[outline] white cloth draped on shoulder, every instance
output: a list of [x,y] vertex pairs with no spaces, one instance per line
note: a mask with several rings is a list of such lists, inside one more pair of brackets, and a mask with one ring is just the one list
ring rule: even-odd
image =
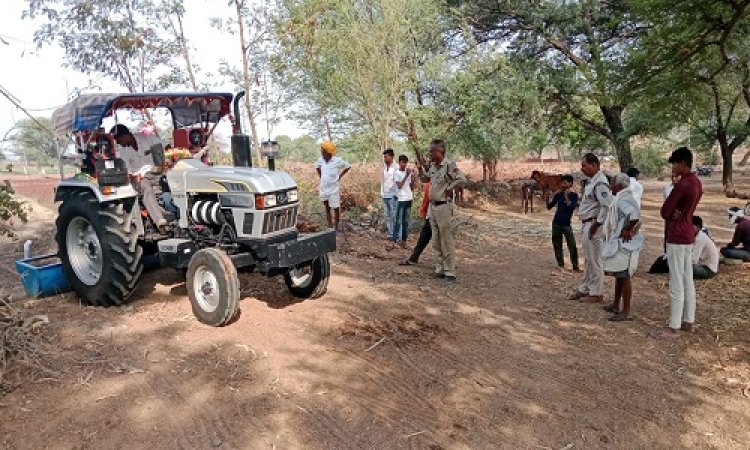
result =
[[639,255],[645,241],[643,234],[639,232],[626,242],[621,237],[623,229],[633,220],[641,221],[640,208],[630,189],[623,189],[616,194],[613,202],[609,205],[607,217],[604,223],[605,242],[603,250],[603,261],[605,273],[615,273],[627,271],[631,275],[636,271]]

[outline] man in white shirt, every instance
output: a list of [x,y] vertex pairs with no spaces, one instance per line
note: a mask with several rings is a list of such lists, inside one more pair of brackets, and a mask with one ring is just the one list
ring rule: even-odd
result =
[[161,175],[160,168],[153,167],[153,159],[151,155],[153,151],[164,151],[163,141],[155,135],[133,134],[125,125],[117,124],[110,131],[119,146],[118,150],[120,158],[124,160],[130,176],[135,176],[138,172],[143,177],[138,184],[143,195],[143,203],[149,215],[158,228],[162,230],[168,224],[158,203],[154,188],[159,182]]
[[630,179],[630,190],[634,199],[635,199],[637,203],[639,208],[641,207],[641,202],[644,190],[643,186],[639,182],[638,180],[640,173],[639,169],[632,167],[627,170],[626,173]]
[[320,198],[325,207],[328,226],[338,231],[340,216],[340,179],[351,169],[351,165],[347,162],[335,155],[337,151],[336,145],[329,141],[324,141],[321,145],[321,155],[316,164],[316,169],[320,179],[319,190]]
[[394,174],[398,169],[394,163],[394,150],[389,148],[383,152],[383,159],[384,163],[381,169],[380,177],[381,183],[381,196],[386,219],[388,238],[392,238],[394,231],[394,224],[398,202],[397,195],[398,190],[394,180]]
[[703,222],[701,216],[693,216],[693,226],[696,236],[692,251],[693,269],[693,279],[708,279],[713,277],[718,273],[719,263],[719,251],[714,242],[703,229]]
[[[409,228],[410,213],[413,200],[413,189],[415,177],[413,171],[407,167],[409,158],[405,155],[399,155],[399,169],[394,175],[394,180],[398,190],[397,195],[397,199],[398,203],[394,223],[394,230],[392,236],[393,245],[399,242],[401,247],[405,249]],[[390,249],[394,248],[391,245]]]

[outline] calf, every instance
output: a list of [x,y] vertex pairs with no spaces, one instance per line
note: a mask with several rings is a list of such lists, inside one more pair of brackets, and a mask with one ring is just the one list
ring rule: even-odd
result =
[[533,198],[536,190],[538,190],[538,183],[533,180],[523,180],[520,188],[521,192],[521,201],[522,199],[521,209],[525,214],[529,213],[529,209],[533,214]]
[[531,179],[533,179],[538,185],[542,192],[542,198],[547,198],[547,193],[551,191],[554,192],[559,189],[559,185],[563,175],[561,174],[550,174],[540,171],[534,170],[531,175]]

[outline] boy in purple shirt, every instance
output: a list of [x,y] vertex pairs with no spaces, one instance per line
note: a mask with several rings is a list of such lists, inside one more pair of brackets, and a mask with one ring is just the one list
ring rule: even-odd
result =
[[666,220],[667,238],[667,254],[670,278],[669,288],[670,300],[670,318],[668,327],[653,333],[652,337],[667,338],[679,336],[679,330],[691,332],[695,321],[696,297],[692,269],[692,248],[695,241],[695,233],[693,227],[693,215],[702,195],[702,183],[692,171],[693,155],[687,147],[680,147],[673,152],[668,161],[672,166],[672,175],[680,177],[661,209],[661,217]]
[[744,217],[744,212],[739,208],[733,207],[728,209],[730,221],[735,226],[735,230],[732,241],[725,247],[721,249],[721,253],[725,258],[736,259],[746,262],[750,262],[750,219]]

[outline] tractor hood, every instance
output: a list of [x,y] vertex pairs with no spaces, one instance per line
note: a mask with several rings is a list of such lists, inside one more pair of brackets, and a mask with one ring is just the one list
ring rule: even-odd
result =
[[210,193],[233,192],[266,193],[297,188],[296,182],[288,173],[281,171],[272,171],[262,168],[224,166],[207,166],[196,160],[181,160],[167,173],[167,177],[171,191],[179,193],[192,193],[203,192]]

